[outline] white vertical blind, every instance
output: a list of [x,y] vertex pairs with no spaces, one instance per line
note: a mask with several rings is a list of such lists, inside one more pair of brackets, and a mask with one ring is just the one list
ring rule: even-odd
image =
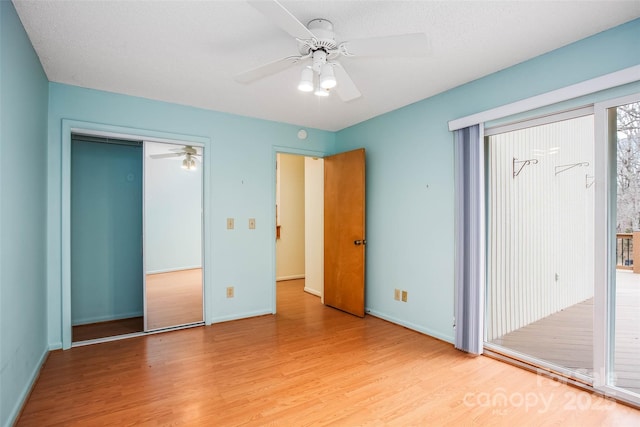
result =
[[455,132],[454,145],[456,198],[455,203],[455,300],[455,348],[474,354],[482,354],[483,350],[485,269],[485,202],[483,125],[476,125]]
[[[489,271],[488,280],[486,340],[490,341],[577,303],[593,297],[594,203],[594,189],[585,175],[594,176],[594,124],[592,115],[581,117],[490,136],[488,140],[488,201]],[[526,160],[538,160],[522,167],[518,175],[514,176]]]

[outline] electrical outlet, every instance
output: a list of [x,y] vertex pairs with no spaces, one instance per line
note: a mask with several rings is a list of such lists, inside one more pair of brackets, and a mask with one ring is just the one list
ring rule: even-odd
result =
[[249,229],[255,229],[256,227],[256,222],[255,218],[250,218],[249,221]]
[[394,300],[399,301],[400,301],[401,297],[401,293],[400,289],[394,289]]
[[232,230],[230,229],[234,229],[234,218],[227,218],[227,229]]
[[408,292],[404,290],[402,292],[401,298],[402,302],[407,302],[408,294]]
[[234,296],[234,287],[232,286],[226,288],[226,297],[229,298],[233,298]]

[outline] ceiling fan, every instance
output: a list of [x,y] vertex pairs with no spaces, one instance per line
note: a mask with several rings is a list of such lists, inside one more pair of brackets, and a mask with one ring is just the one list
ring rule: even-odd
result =
[[343,66],[336,59],[342,56],[349,57],[417,57],[426,56],[427,39],[425,33],[417,33],[352,40],[337,43],[332,23],[326,19],[312,19],[306,27],[292,14],[276,0],[248,0],[249,4],[269,18],[278,26],[295,38],[298,44],[299,54],[279,59],[236,75],[236,81],[247,84],[282,71],[296,64],[304,64],[298,89],[304,92],[312,92],[319,96],[328,96],[331,90],[335,90],[340,98],[346,102],[359,98],[361,93]]
[[182,163],[182,168],[188,170],[196,170],[196,159],[202,155],[198,153],[197,149],[191,146],[185,146],[183,147],[170,149],[171,153],[157,154],[151,154],[149,157],[153,159],[160,159],[181,157],[184,156]]

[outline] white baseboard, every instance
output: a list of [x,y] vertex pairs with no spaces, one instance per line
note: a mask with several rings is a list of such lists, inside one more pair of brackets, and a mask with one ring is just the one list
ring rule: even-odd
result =
[[5,427],[9,427],[15,424],[20,413],[27,400],[36,381],[39,375],[41,369],[44,363],[49,352],[48,349],[45,348],[37,363],[32,372],[28,383],[23,390],[13,409],[11,411],[7,420]]
[[454,337],[445,335],[428,328],[423,327],[412,323],[404,321],[377,311],[366,308],[365,311],[368,314],[415,331],[441,340],[449,343],[454,344]]
[[283,281],[292,280],[303,279],[305,278],[305,274],[300,274],[298,275],[293,275],[276,277],[276,281]]
[[183,271],[195,269],[200,269],[203,267],[200,265],[196,265],[198,266],[193,266],[179,267],[163,269],[155,270],[151,271],[147,271],[146,274],[157,274],[173,272]]
[[321,292],[317,290],[310,288],[306,287],[305,286],[304,291],[315,296],[321,297]]
[[62,349],[62,343],[60,340],[59,342],[53,343],[49,343],[48,346],[48,350],[50,353],[50,351]]
[[108,321],[118,320],[136,317],[141,317],[144,315],[143,311],[135,311],[135,312],[116,314],[118,315],[107,315],[99,316],[88,318],[72,320],[72,326],[76,326],[101,322]]
[[261,311],[249,312],[237,314],[225,316],[214,317],[211,321],[211,323],[207,323],[207,325],[229,321],[244,319],[254,317],[266,315],[270,315],[275,314],[270,310],[265,310]]

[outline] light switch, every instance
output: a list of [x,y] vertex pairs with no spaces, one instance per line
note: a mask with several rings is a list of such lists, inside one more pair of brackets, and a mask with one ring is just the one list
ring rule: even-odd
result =
[[227,229],[232,230],[230,229],[234,229],[234,218],[227,218]]
[[256,227],[256,225],[255,218],[250,218],[249,221],[249,229],[255,229]]

